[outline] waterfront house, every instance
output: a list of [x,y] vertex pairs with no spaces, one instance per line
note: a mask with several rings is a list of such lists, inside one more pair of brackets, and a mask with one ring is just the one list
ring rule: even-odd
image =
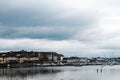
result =
[[0,53],[0,63],[2,63],[2,64],[7,62],[7,57],[5,53]]
[[85,58],[80,58],[80,63],[83,64],[87,64],[89,62],[88,58],[84,57]]
[[55,52],[34,52],[32,51],[28,52],[23,50],[21,51],[13,51],[2,53],[0,55],[0,63],[6,64],[10,63],[8,64],[21,63],[46,63],[47,61],[47,63],[62,62],[64,56],[61,54],[59,54]]
[[37,52],[28,52],[28,56],[29,60],[28,58],[29,62],[34,62],[32,63],[36,62],[39,62],[39,53]]
[[58,61],[62,62],[63,61],[64,55],[60,54],[58,54]]
[[58,62],[62,61],[64,56],[55,52],[39,52],[41,53],[40,56],[40,60],[44,61],[45,62]]
[[78,62],[79,58],[77,57],[65,57],[64,59],[63,57],[63,62],[68,63],[74,63]]

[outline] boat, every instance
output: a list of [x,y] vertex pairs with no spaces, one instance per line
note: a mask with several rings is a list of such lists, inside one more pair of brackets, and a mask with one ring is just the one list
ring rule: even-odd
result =
[[80,67],[84,65],[81,64],[75,64],[75,67]]

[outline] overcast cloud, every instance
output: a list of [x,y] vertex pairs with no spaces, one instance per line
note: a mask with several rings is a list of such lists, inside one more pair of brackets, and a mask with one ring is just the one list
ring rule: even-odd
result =
[[55,51],[59,53],[65,54],[67,56],[108,56],[112,53],[115,56],[119,56],[120,48],[119,42],[120,40],[120,4],[119,6],[120,2],[119,0],[10,0],[12,1],[6,0],[0,0],[0,47],[1,51],[18,50],[24,49],[27,50],[48,51]]

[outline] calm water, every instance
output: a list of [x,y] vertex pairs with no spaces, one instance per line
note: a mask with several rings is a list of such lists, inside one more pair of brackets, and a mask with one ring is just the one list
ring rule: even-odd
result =
[[120,80],[120,66],[103,66],[105,67],[97,66],[84,66],[80,67],[52,67],[36,68],[28,68],[12,69],[0,69],[0,80]]

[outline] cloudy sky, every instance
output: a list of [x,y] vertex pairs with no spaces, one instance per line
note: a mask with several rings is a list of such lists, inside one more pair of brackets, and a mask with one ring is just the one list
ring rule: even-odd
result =
[[0,51],[20,50],[24,49],[25,50],[46,51],[55,51],[59,53],[63,54],[66,56],[105,56],[103,57],[110,56],[120,56],[120,0],[9,0],[0,0]]

